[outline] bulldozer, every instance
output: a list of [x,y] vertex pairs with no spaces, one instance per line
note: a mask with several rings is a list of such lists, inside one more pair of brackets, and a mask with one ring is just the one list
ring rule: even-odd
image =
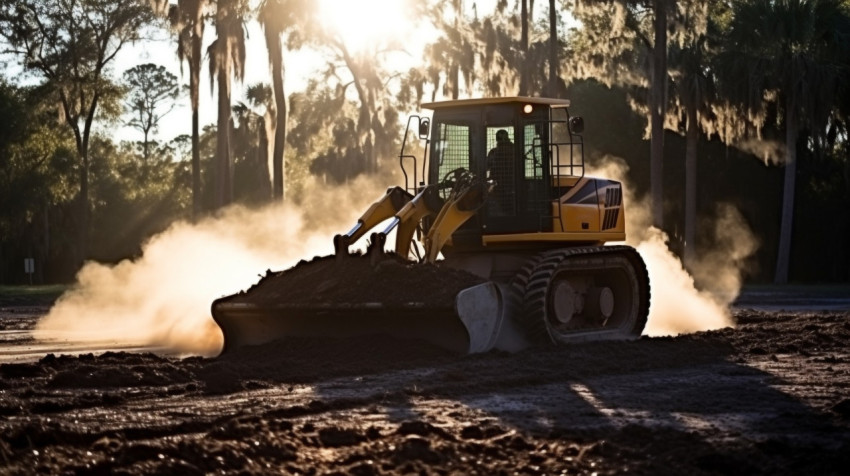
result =
[[[625,213],[621,182],[585,175],[583,118],[569,115],[569,100],[533,97],[504,97],[441,101],[421,105],[433,114],[409,116],[398,157],[405,184],[391,187],[365,211],[349,231],[333,237],[335,254],[317,263],[267,275],[250,290],[214,300],[211,313],[224,334],[224,352],[291,336],[335,336],[343,338],[368,334],[386,334],[394,337],[422,339],[463,354],[499,350],[515,351],[536,344],[636,338],[646,326],[651,292],[645,263],[634,248],[616,242],[625,242]],[[367,263],[371,274],[340,276],[349,260]],[[309,278],[311,292],[286,295],[287,286]],[[360,285],[344,298],[325,301],[321,296],[329,290],[344,290]],[[366,252],[352,254],[351,247],[366,236]],[[388,277],[391,270],[413,280]],[[408,152],[418,140],[418,153]],[[448,292],[448,299],[435,297]]]

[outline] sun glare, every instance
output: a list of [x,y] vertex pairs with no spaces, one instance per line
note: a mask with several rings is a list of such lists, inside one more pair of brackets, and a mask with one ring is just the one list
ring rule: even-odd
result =
[[406,31],[412,30],[412,25],[404,6],[405,2],[398,0],[321,0],[321,11],[325,26],[338,34],[349,50],[361,52],[384,43],[402,39]]

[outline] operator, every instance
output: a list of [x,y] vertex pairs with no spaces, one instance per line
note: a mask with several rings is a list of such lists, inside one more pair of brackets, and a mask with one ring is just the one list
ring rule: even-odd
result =
[[496,134],[496,146],[490,150],[487,156],[487,166],[489,173],[489,178],[495,182],[495,186],[492,192],[494,197],[490,202],[491,213],[503,216],[513,214],[512,197],[513,172],[514,146],[507,131],[503,129],[499,129]]
[[498,183],[499,178],[509,178],[511,175],[511,169],[513,161],[514,151],[514,146],[509,137],[508,132],[504,129],[499,129],[496,134],[496,146],[489,151],[487,158],[487,167],[490,172],[490,176],[495,178]]

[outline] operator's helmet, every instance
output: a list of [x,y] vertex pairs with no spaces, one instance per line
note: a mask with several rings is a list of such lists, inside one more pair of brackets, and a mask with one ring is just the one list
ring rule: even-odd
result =
[[508,142],[509,140],[509,136],[507,131],[503,129],[501,129],[497,131],[496,135],[496,139],[497,143]]

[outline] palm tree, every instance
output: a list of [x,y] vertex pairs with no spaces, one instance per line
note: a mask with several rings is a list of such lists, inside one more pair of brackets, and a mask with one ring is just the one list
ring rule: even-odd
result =
[[274,140],[272,160],[273,166],[273,197],[277,200],[285,200],[285,177],[284,154],[286,139],[287,111],[287,104],[284,86],[284,65],[282,35],[293,28],[311,21],[311,15],[315,12],[316,3],[309,0],[263,0],[259,7],[258,20],[263,28],[272,78],[272,84],[274,96],[274,107],[269,110],[272,114],[274,133]]
[[285,172],[283,159],[286,136],[287,108],[283,79],[284,69],[283,52],[281,36],[289,24],[285,22],[287,10],[283,8],[284,4],[281,0],[264,0],[260,6],[258,19],[263,28],[272,78],[274,97],[274,107],[271,118],[274,122],[274,141],[272,157],[273,171],[273,199],[282,201],[284,197]]
[[217,37],[208,48],[211,86],[218,81],[218,104],[216,162],[216,206],[220,208],[231,203],[233,198],[232,169],[232,161],[230,139],[230,130],[232,126],[231,101],[231,77],[235,76],[240,82],[244,77],[245,49],[245,32],[243,24],[248,5],[246,0],[218,0],[216,5],[215,24]]
[[205,26],[204,16],[210,0],[178,0],[177,4],[169,4],[168,0],[154,0],[153,5],[154,9],[158,14],[166,14],[177,35],[177,53],[182,72],[183,62],[187,63],[189,67],[189,84],[192,115],[192,131],[191,135],[192,151],[192,184],[193,218],[197,219],[202,212],[201,175],[200,167],[199,94],[200,73],[202,61],[202,43]]
[[[765,91],[776,91],[781,101],[778,105],[784,115],[786,152],[781,224],[774,282],[780,285],[788,282],[794,203],[798,139],[801,126],[807,126],[816,134],[822,133],[833,106],[843,68],[840,62],[850,54],[848,47],[848,13],[840,0],[749,0],[735,3],[723,59],[726,82],[730,94],[736,94],[739,101],[754,110],[763,107],[763,99]],[[745,82],[741,86],[741,75]]]
[[290,25],[291,9],[287,8],[287,3],[294,3],[283,0],[263,0],[259,8],[258,20],[263,28],[272,78],[272,83],[274,95],[274,108],[268,110],[274,123],[274,141],[272,157],[273,171],[273,199],[283,201],[284,195],[285,172],[283,159],[286,135],[287,109],[283,78],[284,72],[283,49],[281,36]]

